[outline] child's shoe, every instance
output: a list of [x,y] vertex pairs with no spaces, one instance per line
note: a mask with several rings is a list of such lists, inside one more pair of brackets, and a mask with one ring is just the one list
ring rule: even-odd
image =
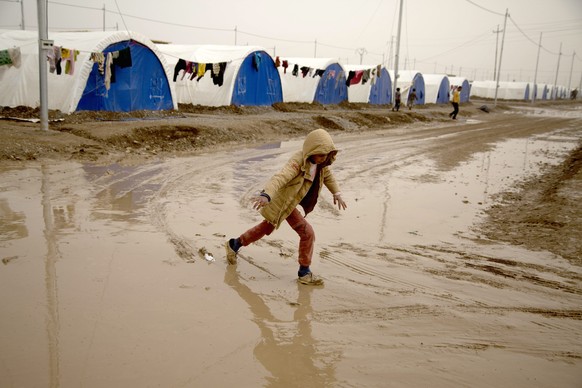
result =
[[316,286],[323,285],[324,283],[323,279],[317,276],[310,272],[306,274],[306,275],[298,277],[298,282],[302,284]]
[[237,251],[235,251],[233,247],[234,239],[231,239],[225,242],[226,256],[227,260],[229,264],[233,265],[237,263]]

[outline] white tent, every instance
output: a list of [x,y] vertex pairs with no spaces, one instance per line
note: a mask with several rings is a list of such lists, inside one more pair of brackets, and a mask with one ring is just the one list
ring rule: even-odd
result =
[[496,81],[486,80],[488,81],[473,81],[470,88],[470,96],[482,98],[491,98],[491,99],[495,98]]
[[530,96],[530,91],[528,82],[499,82],[498,99],[509,100],[529,100]]
[[460,85],[462,87],[460,95],[460,101],[461,103],[469,101],[471,86],[469,82],[466,78],[462,77],[449,77],[450,92],[450,96],[452,99],[452,90]]
[[281,57],[281,66],[278,68],[281,79],[281,83],[283,91],[283,100],[286,102],[297,102],[310,103],[317,102],[323,104],[337,104],[347,99],[346,75],[342,67],[338,64],[336,60],[328,58],[287,58]]
[[[114,111],[176,109],[177,104],[169,84],[169,71],[164,58],[150,40],[139,33],[127,31],[75,32],[63,33],[49,32],[48,38],[54,41],[54,46],[70,50],[78,53],[74,65],[73,71],[47,66],[49,70],[47,79],[48,97],[48,109],[58,110],[69,113],[79,110],[110,110]],[[18,48],[21,56],[20,66],[0,66],[0,106],[21,106],[36,107],[40,105],[39,88],[38,33],[33,31],[11,30],[1,30],[0,35],[0,50]],[[117,52],[123,48],[129,48],[133,62],[130,66],[117,69],[111,83],[106,87],[105,76],[98,71],[98,65],[90,57],[92,53]]]
[[[530,93],[529,84],[526,82],[499,82],[499,88],[497,94],[497,99],[506,100],[528,100],[530,97]],[[473,81],[471,88],[471,96],[495,99],[495,90],[497,86],[496,81]]]
[[[283,101],[280,78],[272,58],[262,47],[256,46],[185,45],[173,44],[161,44],[157,48],[162,52],[173,71],[172,84],[176,90],[178,103],[208,106],[246,105],[270,105]],[[223,64],[223,74],[215,74],[211,68],[218,64]],[[199,76],[200,63],[204,65],[203,77]],[[192,73],[192,69],[197,73]]]
[[549,98],[549,88],[547,84],[538,84],[538,93],[537,98],[543,100],[545,100]]
[[450,97],[450,87],[449,80],[447,76],[442,74],[423,74],[423,76],[425,87],[425,102],[428,103],[444,104],[449,103]]
[[348,101],[356,103],[387,104],[391,104],[392,88],[392,84],[389,73],[385,68],[380,66],[380,72],[378,76],[378,66],[370,65],[352,65],[342,65],[346,74],[353,72],[367,72],[365,80],[363,76],[357,83],[348,85]]

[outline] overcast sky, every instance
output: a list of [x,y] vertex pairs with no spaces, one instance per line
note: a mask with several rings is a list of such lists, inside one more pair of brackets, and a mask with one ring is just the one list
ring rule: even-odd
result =
[[[139,32],[151,39],[187,44],[259,45],[271,54],[288,57],[306,57],[335,58],[343,63],[384,64],[390,69],[394,67],[399,0],[301,0],[287,1],[265,0],[165,0],[148,2],[140,0],[59,0],[48,2],[49,30],[102,30],[104,17],[106,30],[127,29]],[[509,11],[503,50],[500,79],[533,82],[541,32],[542,39],[537,79],[539,83],[553,84],[558,72],[558,85],[580,87],[582,73],[582,0],[404,0],[400,47],[399,68],[427,73],[448,73],[479,80],[492,79],[496,54],[501,55],[503,33],[496,34],[494,30],[503,28],[505,10]],[[0,0],[0,29],[21,29],[21,0]],[[29,31],[37,28],[36,0],[24,0],[24,25]]]

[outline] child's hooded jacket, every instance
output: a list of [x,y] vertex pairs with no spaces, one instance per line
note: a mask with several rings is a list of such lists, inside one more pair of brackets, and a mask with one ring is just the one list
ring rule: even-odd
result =
[[[298,205],[309,191],[315,177],[319,177],[317,197],[324,184],[333,195],[340,191],[337,183],[329,166],[335,161],[337,150],[328,132],[323,129],[318,129],[309,133],[304,142],[302,150],[295,153],[281,170],[273,176],[265,186],[264,191],[272,199],[261,211],[262,216],[277,228],[291,213]],[[326,162],[319,165],[319,176],[316,171],[309,159],[311,155],[328,155]],[[306,216],[312,209],[317,198],[315,198],[310,207],[305,209]]]

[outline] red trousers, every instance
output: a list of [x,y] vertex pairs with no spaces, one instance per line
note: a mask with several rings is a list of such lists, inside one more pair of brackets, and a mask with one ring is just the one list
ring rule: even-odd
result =
[[[286,220],[293,230],[298,234],[300,238],[298,256],[298,261],[301,266],[310,266],[312,259],[315,237],[314,231],[312,227],[305,219],[297,208],[292,211]],[[270,235],[274,231],[275,227],[264,219],[262,222],[243,233],[239,238],[242,246],[246,246],[260,239],[266,235]]]

